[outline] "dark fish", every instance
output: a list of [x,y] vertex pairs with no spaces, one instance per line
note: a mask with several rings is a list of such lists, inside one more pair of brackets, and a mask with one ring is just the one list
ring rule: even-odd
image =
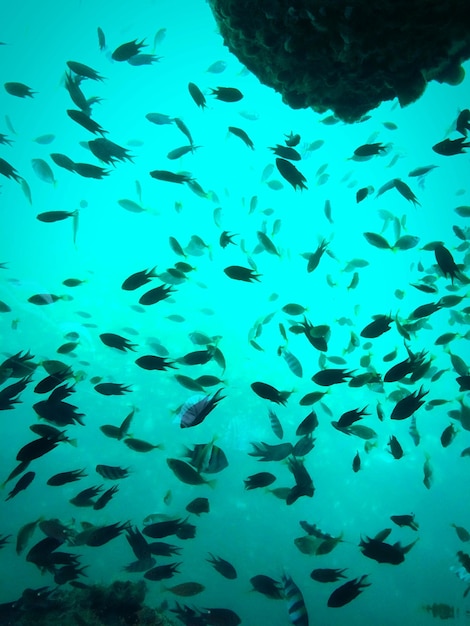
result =
[[194,514],[198,516],[203,513],[209,513],[210,509],[209,504],[209,500],[204,497],[198,497],[191,501],[185,508],[189,512]]
[[132,57],[138,54],[143,47],[147,47],[143,39],[140,43],[136,38],[135,40],[122,44],[116,48],[113,52],[111,56],[113,60],[120,62],[128,61]]
[[214,569],[227,579],[237,579],[237,573],[235,567],[229,562],[221,557],[215,556],[209,553],[210,558],[205,560],[208,562],[214,567]]
[[129,448],[137,452],[146,453],[156,449],[163,449],[163,444],[152,444],[144,440],[138,439],[133,437],[129,437],[124,440],[124,444]]
[[466,148],[470,147],[470,143],[465,143],[466,137],[460,137],[460,138],[452,140],[448,138],[432,146],[432,150],[438,154],[445,156],[451,156],[459,154],[464,153]]
[[196,485],[207,484],[212,487],[215,485],[215,481],[208,481],[194,468],[189,464],[179,459],[173,458],[167,458],[167,463],[170,468],[178,479],[185,484]]
[[374,315],[374,321],[369,324],[361,331],[360,336],[366,338],[376,338],[390,330],[390,324],[393,320],[393,318],[389,316],[385,315]]
[[121,146],[103,137],[86,142],[93,155],[95,156],[104,163],[114,165],[118,161],[122,162],[127,161],[133,162],[129,151]]
[[124,352],[127,350],[135,351],[134,348],[137,347],[136,344],[132,344],[129,340],[119,335],[112,333],[104,333],[99,335],[101,340],[106,346],[112,347]]
[[274,475],[268,472],[259,472],[259,473],[249,476],[244,480],[245,488],[246,490],[250,490],[258,488],[266,487],[273,483],[277,479]]
[[422,398],[429,393],[429,391],[423,392],[423,388],[421,386],[420,389],[406,396],[397,402],[391,414],[391,419],[402,420],[409,417],[425,403]]
[[313,580],[324,583],[335,582],[343,578],[347,578],[344,576],[344,572],[347,571],[347,568],[341,569],[319,568],[321,569],[315,569],[311,572],[310,576]]
[[441,309],[443,305],[442,305],[441,301],[434,303],[430,303],[422,305],[413,310],[409,318],[416,319],[421,319],[429,316],[435,312]]
[[254,149],[254,145],[252,141],[246,132],[242,129],[237,127],[231,126],[229,126],[228,129],[232,134],[240,138],[245,144],[247,146],[251,149]]
[[297,161],[301,160],[301,155],[293,147],[285,146],[278,144],[274,147],[268,148],[273,151],[274,154],[284,159]]
[[87,539],[86,545],[93,547],[98,547],[107,543],[121,534],[129,525],[129,521],[124,523],[116,523],[96,528],[92,530]]
[[292,505],[298,498],[303,496],[308,497],[313,497],[315,489],[311,477],[306,469],[303,461],[295,457],[290,457],[288,460],[288,467],[294,477],[295,483],[294,487],[291,488],[288,493],[285,500],[287,505]]
[[17,482],[14,487],[9,493],[6,499],[6,501],[14,497],[20,492],[28,487],[31,483],[35,477],[35,472],[29,471],[24,474]]
[[217,99],[224,102],[230,103],[240,101],[243,97],[242,92],[236,88],[228,87],[218,87],[211,90],[211,94]]
[[403,457],[403,450],[400,444],[397,439],[393,434],[389,439],[388,445],[390,446],[390,452],[395,459],[397,460]]
[[[88,115],[81,110],[71,109],[66,111],[68,116],[74,121],[93,134],[99,134],[103,135],[107,133],[101,126]],[[66,167],[63,164],[62,166],[71,171],[75,170],[73,161],[69,160],[73,167]],[[59,166],[60,164],[53,159]]]
[[224,273],[230,278],[241,281],[248,282],[259,281],[260,276],[262,275],[258,274],[252,269],[241,266],[235,266],[229,266],[224,269]]
[[182,173],[174,173],[170,171],[166,170],[154,170],[150,172],[150,176],[155,179],[167,182],[178,183],[176,184],[188,183],[195,180],[190,174]]
[[288,399],[292,392],[282,391],[277,390],[276,388],[268,384],[261,382],[255,382],[251,384],[252,390],[261,398],[269,400],[274,403],[279,404],[286,405]]
[[279,172],[283,178],[293,186],[294,190],[296,190],[298,186],[301,189],[307,189],[307,186],[305,185],[306,179],[300,171],[289,161],[278,157],[276,160],[276,165]]
[[48,479],[47,484],[51,486],[61,486],[65,484],[77,481],[86,476],[85,469],[78,469],[59,473],[55,475]]
[[[161,538],[176,534],[181,527],[185,524],[188,518],[185,520],[179,519],[167,520],[160,522],[156,522],[145,526],[142,532],[144,535],[154,539]],[[166,555],[170,555],[171,553],[167,551]]]
[[170,564],[157,566],[145,572],[144,577],[148,580],[157,581],[169,578],[171,578],[175,573],[179,573],[177,568],[183,563],[172,563]]
[[172,286],[168,286],[163,284],[155,288],[150,290],[142,295],[139,300],[139,304],[147,306],[155,304],[165,299],[169,298],[172,293],[174,293]]
[[14,96],[21,98],[29,97],[32,98],[38,92],[33,92],[30,87],[23,83],[17,82],[7,82],[3,84],[7,93]]
[[189,153],[193,153],[201,146],[196,146],[192,145],[183,146],[172,150],[166,155],[169,160],[176,160]]
[[102,486],[92,486],[81,491],[75,496],[68,501],[75,506],[80,507],[93,507],[94,503],[93,499],[102,491]]
[[175,362],[165,358],[153,355],[145,355],[138,358],[135,362],[140,368],[147,370],[154,370],[165,371],[170,368],[176,369]]
[[204,95],[196,84],[192,82],[188,82],[188,88],[189,92],[196,105],[202,109],[207,108],[205,96]]
[[312,410],[302,421],[297,428],[295,432],[296,436],[303,436],[312,434],[319,424],[317,414]]
[[81,176],[87,178],[97,179],[101,179],[110,174],[110,172],[98,166],[91,164],[78,162],[74,163],[74,167],[73,171],[77,173]]
[[367,144],[363,144],[354,150],[354,155],[360,157],[365,157],[377,155],[385,152],[386,148],[383,144],[379,143],[371,143]]
[[390,519],[396,524],[401,527],[406,526],[410,527],[413,530],[417,531],[419,527],[418,523],[414,521],[415,515],[411,514],[409,515],[399,515],[391,516]]
[[450,425],[445,428],[441,435],[440,439],[442,447],[446,448],[447,447],[451,444],[455,437],[458,431],[455,428],[453,423],[450,424]]
[[31,441],[20,449],[16,456],[16,460],[23,462],[29,462],[42,456],[54,449],[58,445],[58,441],[53,439],[48,439],[41,437],[41,438]]
[[370,583],[366,583],[362,582],[367,578],[367,574],[347,582],[333,591],[333,592],[328,599],[327,606],[331,608],[336,608],[344,606],[356,598],[362,591],[365,587],[370,586]]
[[128,63],[133,66],[151,65],[155,62],[157,62],[162,58],[152,54],[146,54],[140,53],[142,54],[137,54],[128,59]]
[[64,220],[70,217],[75,217],[78,211],[76,210],[72,212],[62,211],[50,211],[41,213],[36,216],[37,219],[42,222],[51,223]]
[[399,542],[392,545],[377,539],[371,539],[367,537],[365,541],[361,539],[360,546],[362,554],[380,563],[389,563],[394,565],[398,565],[404,561],[404,555],[412,548],[416,541],[404,547],[401,546]]
[[71,172],[75,172],[75,162],[67,156],[63,154],[59,153],[51,153],[50,156],[56,165]]
[[172,587],[165,587],[165,590],[170,592],[178,596],[185,597],[190,597],[198,594],[205,590],[205,586],[200,583],[196,582],[187,582],[176,585]]
[[76,74],[85,78],[90,78],[88,79],[99,81],[103,81],[104,79],[98,72],[89,66],[79,62],[71,61],[67,61],[67,66]]
[[283,593],[283,589],[281,583],[270,577],[265,575],[257,575],[249,579],[252,585],[254,590],[272,599],[281,599],[284,597]]
[[93,504],[93,510],[100,510],[104,508],[112,498],[119,489],[118,485],[114,485],[104,492]]
[[337,426],[341,428],[347,428],[357,421],[361,419],[365,415],[371,415],[366,413],[367,405],[363,410],[356,409],[345,412],[341,416],[337,422]]
[[446,247],[441,244],[439,244],[434,248],[434,252],[436,260],[440,269],[446,278],[450,275],[452,284],[453,284],[454,278],[458,278],[462,275],[456,263],[455,262],[451,253]]
[[22,179],[14,167],[4,159],[0,157],[0,173],[7,178],[13,179],[17,182],[21,182]]
[[340,383],[345,382],[346,378],[352,378],[353,373],[341,368],[331,368],[327,369],[321,370],[314,375],[312,379],[315,383],[321,386],[329,386]]
[[259,457],[259,461],[280,461],[288,457],[292,452],[293,448],[291,443],[285,443],[272,445],[264,442],[250,442],[253,447],[253,451],[248,453],[250,456]]
[[109,396],[116,395],[125,395],[123,394],[133,391],[127,386],[122,384],[116,383],[100,383],[94,386],[95,391],[103,395]]
[[99,26],[97,29],[97,33],[99,49],[102,51],[106,48],[106,44],[105,35],[103,31]]
[[359,454],[358,450],[353,460],[352,467],[353,471],[356,473],[360,470],[361,466],[361,460]]

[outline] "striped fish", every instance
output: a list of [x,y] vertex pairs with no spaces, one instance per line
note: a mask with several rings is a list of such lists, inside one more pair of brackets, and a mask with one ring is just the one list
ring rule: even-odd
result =
[[271,410],[270,409],[268,413],[271,427],[273,433],[280,439],[284,438],[283,437],[283,428],[275,412]]
[[116,480],[120,479],[125,478],[129,475],[129,470],[126,468],[122,468],[118,466],[112,466],[100,464],[96,466],[96,472],[104,478],[112,480]]
[[289,368],[294,375],[302,379],[303,373],[302,366],[298,359],[290,352],[285,349],[282,354]]
[[282,575],[282,582],[283,584],[285,597],[287,601],[289,617],[290,621],[293,626],[308,626],[309,623],[308,616],[303,597],[301,592],[290,576],[287,574]]

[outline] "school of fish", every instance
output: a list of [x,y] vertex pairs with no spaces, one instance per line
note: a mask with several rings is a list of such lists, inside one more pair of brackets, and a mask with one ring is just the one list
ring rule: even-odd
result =
[[[256,624],[238,592],[223,592],[220,603],[207,607],[206,593],[237,580],[255,593],[261,614],[268,603],[284,602],[281,624],[347,623],[340,617],[315,618],[347,606],[390,601],[383,586],[391,567],[410,562],[436,538],[420,514],[420,500],[391,496],[411,488],[432,508],[435,483],[444,481],[448,454],[465,478],[470,450],[470,303],[470,202],[440,209],[452,213],[453,225],[433,241],[407,225],[427,222],[427,184],[449,160],[469,160],[470,102],[459,102],[456,117],[445,121],[450,135],[424,141],[429,161],[394,175],[405,157],[392,139],[399,126],[374,112],[354,129],[363,139],[348,154],[335,142],[330,153],[354,168],[339,181],[348,209],[335,205],[328,163],[312,166],[317,153],[328,151],[330,126],[337,131],[336,119],[311,113],[310,124],[325,140],[280,127],[273,118],[269,141],[257,129],[256,101],[251,102],[248,72],[230,72],[230,62],[213,60],[204,77],[171,84],[171,99],[157,93],[140,117],[148,135],[143,141],[127,139],[133,111],[126,112],[126,134],[99,112],[104,99],[113,100],[113,81],[125,83],[131,70],[143,81],[157,81],[160,67],[172,62],[163,54],[172,27],[146,32],[116,41],[95,25],[95,49],[49,69],[62,78],[60,99],[66,101],[63,124],[81,136],[78,147],[50,128],[29,143],[28,168],[17,144],[24,147],[20,123],[15,122],[15,101],[22,99],[32,117],[41,113],[41,86],[16,81],[14,68],[2,69],[7,104],[0,137],[0,197],[13,197],[24,212],[24,228],[55,229],[61,246],[77,259],[77,274],[28,282],[35,258],[23,265],[0,249],[0,322],[5,345],[0,362],[0,410],[2,414],[2,520],[0,526],[0,559],[11,567],[18,561],[42,575],[38,596],[45,605],[60,585],[92,585],[94,554],[110,543],[121,566],[109,579],[144,578],[149,587],[157,584],[162,610],[185,626]],[[119,271],[110,259],[108,276],[91,270],[84,250],[89,246],[83,221],[90,221],[91,197],[112,179],[136,180],[134,198],[107,197],[117,221],[126,219],[129,239],[138,237],[141,217],[165,239],[165,251],[156,245],[144,267],[117,244]],[[264,523],[271,528],[279,514],[290,548],[274,557],[271,569],[253,567],[257,554],[230,556],[208,549],[207,528],[243,538],[256,532],[262,549],[264,528],[252,527],[251,508],[262,518],[264,504],[270,512]],[[470,590],[469,511],[456,506],[460,516],[445,531],[447,571],[463,602]],[[226,134],[215,137],[220,149],[210,157],[228,170],[226,181],[197,166],[213,116],[221,120]],[[343,210],[352,216],[363,209],[377,225],[358,234],[351,222],[348,251],[336,241]],[[152,503],[144,516],[134,513],[132,480],[151,493],[154,473],[164,494],[157,511]],[[413,601],[424,617],[454,618],[459,611],[443,597],[418,596]],[[79,176],[83,198],[58,208],[53,195]],[[361,282],[371,285],[370,269],[394,296],[385,302],[372,291],[360,302]],[[21,597],[1,597],[0,620],[12,619],[25,605],[25,591]],[[353,512],[325,486],[331,482],[361,506],[360,527]],[[162,145],[167,157],[151,160],[138,153],[147,140]],[[200,121],[201,129],[169,108],[182,99]],[[56,273],[71,265],[47,245],[43,253]],[[149,195],[168,197],[172,219],[150,207]],[[28,503],[24,519],[11,530],[11,507],[21,499]],[[307,251],[287,232],[289,219],[313,243]],[[377,521],[367,482],[389,512]],[[244,158],[256,172],[257,184],[247,185],[242,172]],[[240,190],[226,191],[235,179],[244,190],[234,212],[227,207]],[[190,217],[178,233],[173,220],[188,215],[192,201],[200,212]],[[333,301],[337,312],[346,300],[348,312],[329,319],[325,312]],[[381,173],[381,182],[363,182],[372,163]],[[296,202],[310,202],[310,213],[295,219]],[[50,323],[62,337],[43,345]],[[382,209],[380,202],[393,194],[396,211]],[[110,242],[116,234],[110,222],[100,235]],[[205,574],[208,566],[219,575],[219,584]],[[250,407],[245,423],[232,417]],[[9,231],[7,217],[2,218],[2,237]],[[8,232],[20,246],[21,232]],[[465,499],[465,484],[455,492]]]

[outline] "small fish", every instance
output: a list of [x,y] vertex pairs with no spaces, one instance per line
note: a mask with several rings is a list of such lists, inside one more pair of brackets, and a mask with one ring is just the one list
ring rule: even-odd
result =
[[228,87],[219,87],[211,89],[211,93],[215,98],[219,100],[227,103],[231,103],[240,101],[243,97],[242,92],[236,88]]

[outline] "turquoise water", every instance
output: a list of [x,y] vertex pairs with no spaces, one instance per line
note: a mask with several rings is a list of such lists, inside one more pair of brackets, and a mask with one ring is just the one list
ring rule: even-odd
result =
[[[181,560],[180,573],[164,583],[148,581],[147,603],[231,608],[248,626],[289,624],[286,603],[251,591],[250,578],[261,573],[279,580],[287,571],[303,594],[312,625],[427,624],[435,619],[421,607],[442,602],[461,611],[456,623],[465,623],[467,584],[456,577],[457,551],[468,551],[450,524],[470,528],[466,486],[469,460],[459,455],[470,443],[467,430],[447,414],[468,401],[468,392],[459,393],[448,349],[468,363],[468,285],[454,281],[462,303],[433,313],[407,344],[414,353],[427,349],[432,359],[431,372],[414,384],[388,383],[352,388],[346,383],[323,389],[310,380],[333,357],[344,357],[347,369],[365,372],[361,358],[369,354],[371,367],[381,375],[408,355],[394,321],[390,331],[347,352],[352,332],[357,336],[376,314],[397,316],[403,325],[416,307],[453,293],[450,280],[437,273],[433,252],[422,247],[438,239],[468,268],[468,251],[452,226],[468,231],[468,219],[457,214],[454,208],[469,205],[468,155],[438,156],[430,148],[447,136],[455,138],[453,126],[460,110],[469,106],[469,79],[456,88],[432,83],[420,101],[402,110],[394,101],[381,105],[363,124],[324,124],[325,115],[287,109],[278,95],[257,82],[224,47],[206,2],[66,3],[46,2],[23,4],[21,12],[10,9],[0,31],[1,82],[23,82],[37,92],[31,100],[0,92],[0,130],[13,144],[0,146],[0,153],[30,185],[32,204],[19,183],[2,177],[0,184],[1,299],[12,311],[0,313],[2,356],[30,350],[36,363],[57,358],[73,368],[77,381],[71,401],[85,415],[83,424],[66,429],[78,447],[63,444],[30,464],[36,478],[26,490],[2,505],[0,534],[12,536],[0,554],[2,569],[1,603],[16,599],[26,587],[54,586],[53,578],[14,552],[18,528],[40,517],[58,519],[79,532],[83,521],[98,525],[129,521],[142,530],[147,515],[187,516],[185,506],[197,496],[209,497],[210,513],[189,519],[198,527],[194,540],[168,539],[183,548],[176,559],[157,558],[159,564]],[[63,83],[68,60],[86,63],[107,78],[102,82],[84,81],[81,86],[87,97],[98,96],[92,116],[109,133],[106,137],[129,150],[134,162],[118,162],[101,181],[84,178],[56,166],[48,155],[61,152],[75,161],[103,165],[81,144],[95,138],[65,114],[74,107]],[[288,506],[266,489],[244,490],[244,478],[263,470],[276,475],[272,487],[292,487],[294,481],[285,461],[261,463],[251,456],[252,442],[280,443],[269,426],[268,409],[274,409],[284,427],[284,441],[296,443],[295,428],[314,408],[319,419],[314,448],[304,459],[316,492]],[[34,438],[28,427],[39,420],[31,405],[46,398],[32,390],[47,373],[39,366],[14,409],[1,414],[2,480],[15,468],[17,451]],[[166,458],[183,458],[185,446],[210,442],[214,436],[230,462],[212,486],[183,484],[169,469]],[[142,578],[142,574],[126,574],[122,568],[135,559],[123,534],[100,548],[76,547],[90,584]],[[200,348],[189,339],[194,331],[220,337],[217,345],[226,360],[225,372],[215,361],[164,372],[143,370],[134,363],[138,357],[155,353],[149,343],[160,342],[172,361]],[[146,268],[162,274],[180,260],[195,267],[167,301],[134,309],[147,287],[125,292],[120,286],[129,275]],[[224,398],[198,427],[180,429],[177,409],[195,394],[175,380],[175,375],[219,377]],[[327,608],[328,597],[340,583],[321,584],[309,578],[313,568],[347,568],[347,580],[367,574],[370,585],[356,600],[340,609]],[[306,178],[308,190],[296,191],[274,170],[265,181],[264,171],[276,159],[268,147],[283,143],[290,131],[301,134],[298,168]],[[114,484],[95,473],[97,463],[131,468],[110,503],[102,510],[73,507],[69,500],[86,487]],[[418,541],[398,566],[368,560],[357,547],[361,538],[372,537],[391,527],[389,543]],[[410,420],[390,421],[398,390],[414,391],[424,386],[427,404],[415,413],[421,440],[417,447],[409,434]],[[167,29],[153,51],[162,59],[150,66],[137,67],[112,61],[111,52],[125,41],[145,39],[151,53],[156,32]],[[304,337],[288,330],[303,320],[282,311],[286,303],[302,304],[311,323],[332,328],[326,354],[315,350]],[[305,520],[344,540],[327,555],[304,555],[293,541],[305,534],[298,522]],[[100,425],[120,424],[133,407],[138,407],[130,431],[134,437],[165,446],[143,455],[102,434]],[[331,425],[343,412],[368,405],[369,414],[361,423],[377,431],[368,453],[363,439],[337,431]],[[199,149],[173,162],[165,155],[188,142],[175,124],[154,125],[145,118],[152,111],[183,119]],[[363,232],[381,233],[392,244],[403,234],[419,237],[419,245],[407,251],[380,250],[366,242]],[[206,193],[199,197],[188,187],[150,178],[152,170],[189,171]],[[249,386],[259,380],[291,394],[284,408],[257,396]],[[251,283],[230,280],[222,270],[231,265],[249,266],[252,261],[261,280]],[[416,207],[394,189],[376,197],[380,187],[395,177],[407,182],[420,201]],[[130,394],[103,397],[93,389],[92,377],[131,386]],[[45,485],[54,473],[86,467],[87,477],[59,488]],[[72,219],[46,224],[35,217],[45,211],[73,211],[80,208],[75,244]],[[237,569],[237,579],[227,581],[206,562],[209,552],[230,561]],[[163,587],[190,581],[202,583],[206,589],[196,597],[178,598]],[[135,352],[121,352],[102,344],[101,333],[118,333],[137,345]],[[357,146],[376,141],[388,146],[385,153],[362,162],[351,159]],[[292,373],[277,348],[286,345],[278,326],[286,328],[289,350],[302,363],[302,379]],[[209,92],[218,86],[237,87],[245,97],[237,103],[218,102]],[[179,257],[168,242],[174,236],[184,249],[195,234],[208,246]],[[304,253],[313,253],[323,239],[330,243],[316,270],[308,274]],[[394,526],[389,516],[414,512],[420,531]],[[32,168],[32,159],[44,159],[52,169],[56,184],[43,181]],[[438,293],[426,294],[409,285],[435,273]],[[38,307],[27,299],[42,292],[72,297]],[[56,353],[71,331],[79,334],[79,346],[68,356]],[[207,109],[198,109],[187,90],[192,81],[206,94]],[[280,255],[270,254],[259,246],[257,230],[270,235]],[[439,436],[452,421],[459,431],[454,442],[444,449]],[[404,458],[395,461],[386,444],[394,434],[403,446]],[[254,143],[254,151],[227,130],[229,125],[244,129]],[[354,259],[364,260],[357,287],[349,289],[354,272],[346,266]],[[423,463],[429,454],[434,474],[430,490],[423,485]],[[306,393],[329,390],[313,407],[298,404]],[[438,166],[421,180],[407,176],[415,167]],[[218,240],[223,230],[235,233],[234,244],[222,249]],[[447,347],[434,343],[446,331],[458,334]],[[356,190],[371,185],[375,192],[357,204]],[[130,212],[117,202],[126,199],[139,204],[142,212]],[[98,49],[97,27],[106,34],[106,50]],[[86,281],[76,288],[62,285],[68,277]],[[218,60],[227,64],[222,73],[207,71]],[[351,463],[358,450],[363,463],[355,474]],[[41,145],[36,138],[52,133],[53,142]],[[385,420],[376,418],[377,401],[383,406]],[[44,537],[37,528],[28,548]],[[382,357],[397,349],[395,360],[385,363]],[[325,201],[331,203],[331,222],[324,214]],[[259,326],[258,350],[250,342]],[[308,147],[321,139],[324,143],[317,150]],[[6,497],[16,478],[3,488]],[[157,277],[147,288],[163,284]]]

